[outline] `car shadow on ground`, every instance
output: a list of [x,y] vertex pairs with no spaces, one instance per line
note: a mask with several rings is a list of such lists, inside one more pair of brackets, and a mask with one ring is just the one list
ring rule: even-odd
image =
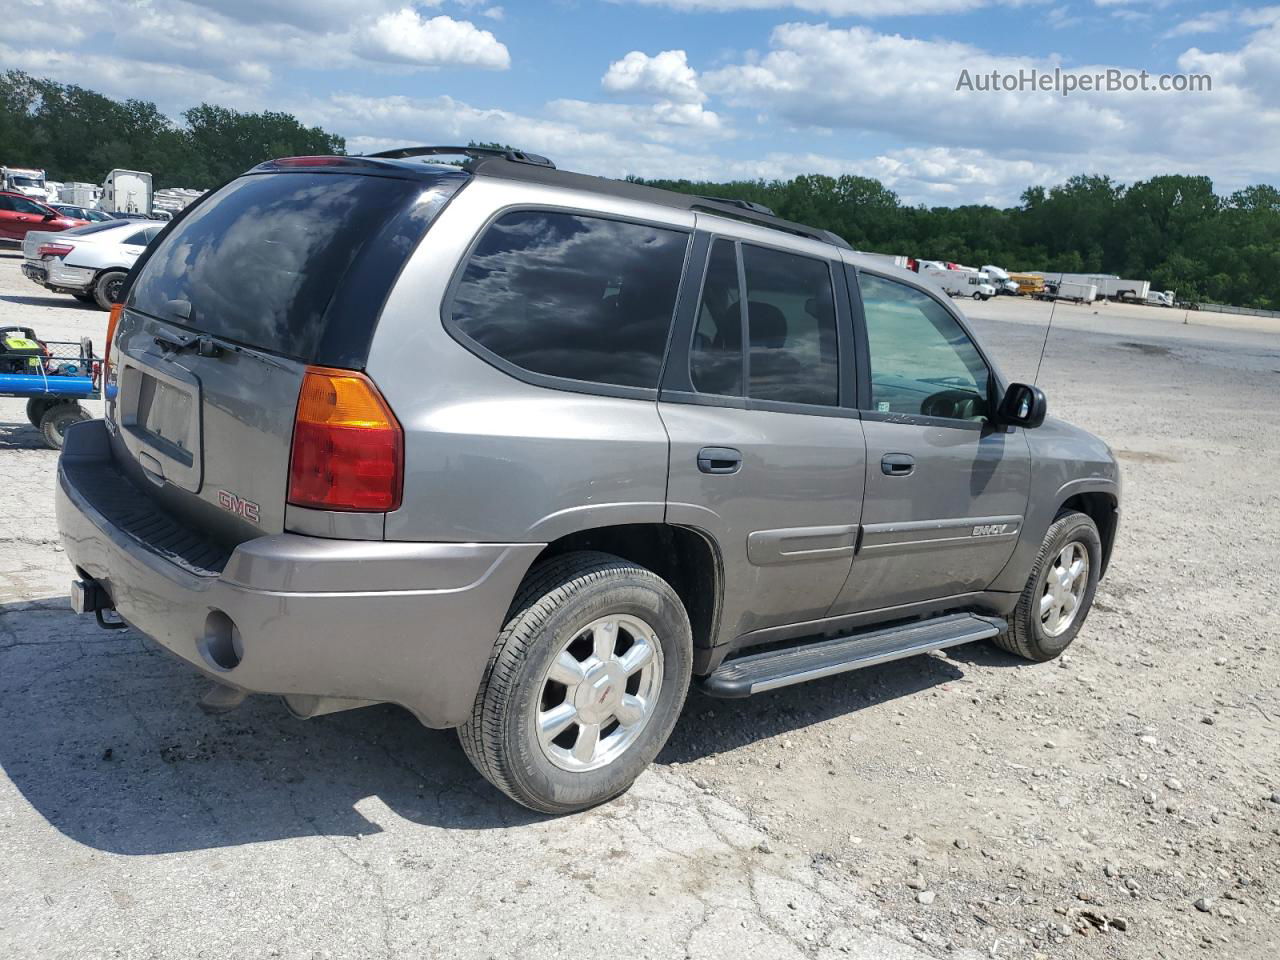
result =
[[101,312],[97,305],[80,301],[69,295],[30,296],[26,295],[2,294],[0,298],[3,302],[19,305],[68,308],[82,310],[86,312]]
[[20,423],[7,422],[0,420],[0,450],[50,450],[49,446],[45,442],[42,434],[38,429],[26,422]]
[[[105,631],[69,610],[63,597],[0,605],[0,768],[35,812],[68,837],[105,852],[135,855],[224,847],[293,837],[370,835],[380,832],[387,809],[400,818],[428,827],[470,830],[520,826],[543,819],[506,799],[471,768],[451,731],[426,730],[405,709],[384,705],[302,721],[292,718],[277,697],[251,697],[234,713],[206,717],[195,704],[209,682],[132,630]],[[686,762],[964,678],[956,662],[939,657],[919,657],[737,701],[713,700],[694,690],[660,762]]]

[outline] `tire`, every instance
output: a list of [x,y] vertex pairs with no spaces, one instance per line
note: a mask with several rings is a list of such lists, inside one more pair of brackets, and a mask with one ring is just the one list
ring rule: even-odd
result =
[[[1008,652],[1036,662],[1050,661],[1060,655],[1076,637],[1087,617],[1096,591],[1102,556],[1101,538],[1091,517],[1076,511],[1068,511],[1061,514],[1050,527],[1014,612],[1009,630],[995,639],[996,644]],[[1052,628],[1053,609],[1057,606],[1050,592],[1049,581],[1065,551],[1073,545],[1087,560],[1087,568],[1073,585],[1078,591],[1078,597],[1065,628],[1055,635]],[[1051,612],[1047,615],[1040,613],[1048,593]]]
[[32,425],[38,428],[41,426],[41,421],[44,414],[49,407],[58,403],[60,401],[39,397],[32,397],[27,400],[26,409],[26,414],[29,421]]
[[123,285],[128,272],[119,270],[109,270],[101,274],[95,282],[92,293],[94,301],[103,310],[109,311],[117,301],[122,291]]
[[[479,773],[518,803],[541,813],[564,814],[595,806],[624,793],[664,746],[683,707],[692,672],[692,635],[686,610],[671,586],[653,572],[609,554],[583,551],[565,554],[537,566],[526,577],[493,648],[469,719],[459,728],[460,745]],[[580,761],[570,752],[597,743],[585,732],[609,700],[629,694],[632,710],[640,695],[651,705],[631,733],[617,721],[599,720],[598,761]],[[536,719],[559,706],[575,718],[545,743],[535,730]],[[557,682],[548,673],[564,669],[562,653],[588,665],[587,679],[571,687]],[[622,682],[623,673],[628,649],[643,645],[650,647],[648,663]],[[591,625],[601,626],[613,659],[607,667],[593,647]],[[645,644],[634,639],[646,624],[651,629]],[[568,701],[576,689],[582,712]]]
[[978,300],[982,299],[982,297],[980,293],[975,292],[971,295],[973,300]]
[[78,293],[71,294],[75,299],[83,303],[92,304],[96,304],[97,301],[94,293],[90,292]]
[[61,450],[66,429],[73,424],[91,419],[90,415],[76,402],[58,402],[47,408],[41,418],[39,426],[45,442],[52,449]]

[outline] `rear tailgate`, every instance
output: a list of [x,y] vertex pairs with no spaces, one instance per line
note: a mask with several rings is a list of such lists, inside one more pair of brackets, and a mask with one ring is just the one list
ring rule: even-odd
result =
[[[383,247],[386,233],[411,215],[424,190],[421,181],[377,176],[301,172],[244,176],[222,188],[191,211],[152,246],[135,279],[118,325],[112,361],[115,395],[106,412],[115,452],[143,496],[151,496],[198,531],[229,545],[284,530],[291,442],[300,386],[308,364],[362,366],[386,289],[371,289],[369,278],[385,275],[387,257],[403,263],[431,219],[417,216],[415,242]],[[363,297],[355,307],[346,286],[358,287]]]

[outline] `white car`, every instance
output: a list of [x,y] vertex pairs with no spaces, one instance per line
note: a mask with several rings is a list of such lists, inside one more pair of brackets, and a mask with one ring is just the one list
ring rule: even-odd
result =
[[60,232],[31,231],[23,242],[23,272],[28,278],[52,291],[70,294],[82,302],[93,303],[107,311],[116,302],[129,269],[163,227],[162,223],[133,220],[113,220],[94,223]]

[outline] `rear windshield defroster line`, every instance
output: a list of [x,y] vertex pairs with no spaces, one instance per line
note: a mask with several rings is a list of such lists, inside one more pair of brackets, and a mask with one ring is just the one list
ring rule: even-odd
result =
[[467,178],[455,175],[409,179],[351,174],[294,172],[247,175],[226,185],[205,200],[160,241],[133,284],[128,305],[132,309],[190,329],[307,362],[363,368],[377,316],[397,274],[436,215]]

